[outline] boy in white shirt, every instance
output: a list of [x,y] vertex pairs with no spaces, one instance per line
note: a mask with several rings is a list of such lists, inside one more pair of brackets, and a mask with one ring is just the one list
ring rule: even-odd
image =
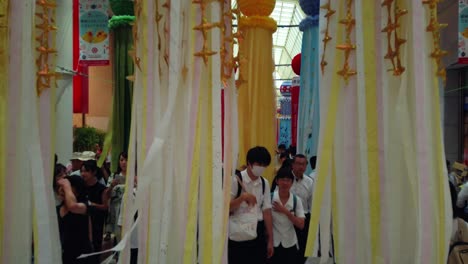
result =
[[276,177],[277,189],[272,195],[272,206],[274,251],[274,253],[271,264],[298,263],[304,263],[302,258],[299,257],[299,245],[294,226],[300,229],[303,229],[305,216],[301,199],[290,192],[294,180],[294,176],[292,172],[289,168],[281,168],[278,172]]

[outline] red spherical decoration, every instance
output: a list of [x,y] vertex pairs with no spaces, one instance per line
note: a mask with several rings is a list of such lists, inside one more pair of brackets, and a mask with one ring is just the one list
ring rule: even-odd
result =
[[293,72],[297,74],[298,75],[300,75],[301,65],[301,53],[298,53],[293,59],[291,63],[291,66],[293,70]]

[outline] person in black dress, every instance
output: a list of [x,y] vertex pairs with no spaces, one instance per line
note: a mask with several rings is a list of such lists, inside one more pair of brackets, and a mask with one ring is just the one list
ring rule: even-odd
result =
[[62,258],[63,264],[95,264],[94,260],[90,258],[77,259],[80,255],[92,252],[92,248],[89,235],[90,233],[89,219],[87,213],[88,212],[84,181],[78,177],[68,176],[57,181],[59,195],[63,202],[59,207],[58,211],[59,215],[59,223],[61,227],[60,231],[62,240]]
[[85,183],[86,188],[86,193],[88,201],[88,213],[90,217],[91,221],[92,229],[92,241],[94,252],[98,252],[102,250],[102,244],[104,227],[105,219],[107,214],[108,208],[108,197],[105,191],[106,187],[98,181],[98,174],[100,171],[95,160],[89,160],[84,162],[81,168],[81,175]]

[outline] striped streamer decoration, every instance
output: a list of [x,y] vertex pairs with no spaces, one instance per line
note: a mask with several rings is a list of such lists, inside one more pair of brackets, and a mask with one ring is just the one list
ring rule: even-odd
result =
[[[50,87],[42,86],[43,90],[39,98],[36,91],[36,75],[31,73],[37,72],[35,60],[37,58],[35,37],[38,33],[35,24],[35,13],[40,12],[35,1],[4,1],[0,3],[2,15],[3,31],[11,33],[2,37],[2,54],[9,54],[4,59],[1,72],[3,77],[1,92],[2,108],[0,120],[2,121],[0,147],[4,154],[1,159],[0,174],[0,183],[2,187],[0,202],[0,263],[30,263],[32,258],[31,245],[34,245],[34,263],[61,263],[61,254],[57,221],[53,198],[53,191],[51,186],[54,148],[55,144],[55,88],[52,81]],[[55,15],[53,8],[54,2],[37,3],[46,4],[51,7],[48,11],[49,24],[54,21]],[[54,47],[55,38],[52,33],[45,35],[45,39],[49,40],[49,47]],[[48,67],[54,69],[55,60],[49,54]],[[16,17],[24,17],[15,23],[8,24],[7,21]]]
[[[135,74],[135,87],[129,157],[129,169],[138,163],[138,190],[135,204],[129,203],[130,197],[126,192],[124,211],[124,230],[131,230],[134,212],[138,209],[139,263],[224,263],[226,258],[225,245],[230,195],[223,192],[223,184],[230,187],[230,181],[223,181],[221,129],[221,89],[223,85],[221,79],[221,30],[217,28],[210,29],[206,34],[192,29],[203,23],[218,23],[223,17],[220,1],[207,1],[203,5],[189,1],[173,0],[170,4],[160,1],[135,1],[136,16],[135,33],[139,40],[135,48],[138,61]],[[226,115],[230,120],[237,119],[234,81],[229,79],[225,94],[226,98]],[[225,159],[230,159],[230,165],[225,164],[224,170],[233,170],[237,151],[236,132],[225,136],[225,142],[230,142],[225,149]],[[217,54],[206,57],[193,55],[203,49],[209,49]],[[127,187],[133,187],[133,178],[131,170],[127,179]],[[225,128],[232,130],[231,123],[225,121]],[[122,263],[128,261],[128,254],[123,254]]]
[[[394,18],[394,10],[389,14],[385,5],[372,0],[352,0],[352,7],[355,26],[350,39],[357,45],[348,60],[351,69],[356,69],[357,74],[346,81],[336,74],[346,60],[341,52],[326,50],[325,57],[328,63],[321,78],[320,87],[328,87],[320,90],[322,127],[320,131],[318,172],[313,201],[310,233],[312,238],[317,233],[319,220],[321,234],[330,230],[322,225],[331,210],[336,263],[445,263],[451,226],[450,207],[444,161],[441,120],[440,97],[440,81],[435,75],[437,67],[430,55],[433,49],[432,35],[425,30],[431,18],[421,0],[392,1],[392,10],[397,6],[409,14],[399,16],[398,37],[407,41],[401,45],[398,56],[405,71],[400,74],[386,70],[392,68],[392,62],[385,58],[389,42],[394,45],[394,34],[389,35],[382,33],[390,14]],[[331,17],[328,30],[333,38],[328,45],[336,45],[344,42],[345,31],[339,20],[345,16],[349,6],[350,0],[322,1],[322,5],[328,3],[337,11],[336,17]],[[314,240],[309,237],[306,254],[313,254]],[[327,236],[321,237],[321,252],[328,250]],[[322,256],[324,264],[328,256]],[[326,20],[321,16],[321,25]]]
[[[9,20],[10,16],[8,15],[9,7],[9,0],[2,0],[0,3],[0,48],[0,74],[2,81],[0,85],[0,153],[7,153],[7,137],[8,131],[5,129],[8,123],[7,118],[7,109],[9,108],[8,101],[8,74],[9,56],[7,51],[9,50],[9,39],[8,35],[9,31]],[[6,178],[8,174],[6,164],[7,166],[7,155],[0,155],[0,260],[4,260],[4,245],[5,241],[4,236],[4,227],[5,219],[4,219],[6,204]]]

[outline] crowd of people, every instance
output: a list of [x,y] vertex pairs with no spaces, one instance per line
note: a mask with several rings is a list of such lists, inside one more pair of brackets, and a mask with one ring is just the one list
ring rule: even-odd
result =
[[[62,249],[63,264],[88,263],[100,263],[102,257],[98,255],[86,258],[78,259],[79,255],[102,251],[104,244],[115,246],[121,240],[121,212],[122,200],[125,189],[125,183],[127,167],[127,153],[123,152],[119,155],[119,163],[116,171],[112,173],[110,169],[110,164],[107,159],[102,168],[98,167],[95,153],[91,151],[74,152],[68,166],[58,163],[55,166],[53,185],[56,198],[57,213]],[[136,263],[137,252],[132,249],[131,264]]]
[[[230,264],[245,263],[306,263],[304,253],[307,240],[314,187],[316,156],[309,158],[302,154],[297,154],[280,145],[274,158],[276,176],[271,185],[262,175],[266,167],[272,163],[272,157],[265,147],[254,147],[248,151],[245,166],[234,175],[231,188],[231,196],[229,224],[228,259]],[[57,212],[62,248],[63,264],[88,263],[99,263],[105,258],[98,255],[77,260],[80,255],[101,251],[117,244],[121,238],[121,211],[127,168],[127,154],[124,152],[119,155],[119,167],[114,173],[110,171],[109,162],[105,162],[101,168],[97,165],[96,154],[90,151],[74,152],[69,165],[56,164],[53,184],[56,197]],[[131,242],[131,263],[137,263],[137,243]],[[305,173],[309,164],[313,172],[309,176]],[[316,247],[314,255],[320,254]]]
[[[279,145],[276,157],[278,163],[275,169],[276,176],[270,189],[268,180],[262,177],[263,171],[271,164],[271,156],[266,148],[259,146],[250,149],[247,154],[246,163],[242,171],[237,171],[232,181],[229,224],[228,259],[230,264],[259,263],[283,264],[288,263],[306,263],[305,248],[307,241],[314,186],[316,158],[315,156],[308,159],[305,155],[288,152],[284,145]],[[311,175],[304,174],[310,161],[312,171]],[[317,247],[314,253],[317,257],[320,253]]]

